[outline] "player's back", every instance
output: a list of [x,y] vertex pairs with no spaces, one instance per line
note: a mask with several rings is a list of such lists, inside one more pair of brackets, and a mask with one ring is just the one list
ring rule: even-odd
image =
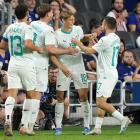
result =
[[107,35],[108,36],[103,37],[98,41],[101,42],[102,45],[98,47],[101,47],[102,49],[98,54],[98,70],[99,74],[103,74],[104,76],[104,74],[115,73],[113,74],[117,73],[116,67],[117,65],[118,54],[120,46],[120,40],[118,36],[114,33],[111,33]]
[[[46,39],[46,35],[49,33],[47,32],[51,30],[53,31],[52,27],[49,26],[44,22],[37,20],[39,21],[33,21],[31,24],[33,30],[33,34],[34,38],[33,36],[33,41],[36,47],[37,46],[42,47],[46,47],[45,41]],[[39,52],[34,52],[34,57],[35,57],[37,66],[44,67],[48,67],[48,58],[49,60],[48,54],[49,53],[45,52],[41,54],[37,53]]]
[[21,65],[25,63],[31,62],[33,60],[33,56],[31,52],[26,53],[28,52],[27,51],[24,46],[24,41],[27,39],[31,39],[32,37],[32,31],[30,26],[23,22],[20,23],[16,22],[18,23],[11,24],[7,29],[3,36],[8,40],[8,44],[10,55],[11,56],[10,59],[10,65],[9,63],[10,67],[12,64],[12,66],[17,65]]

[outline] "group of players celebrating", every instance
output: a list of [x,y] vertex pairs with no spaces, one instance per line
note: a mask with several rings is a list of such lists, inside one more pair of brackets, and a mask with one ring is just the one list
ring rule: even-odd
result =
[[[21,134],[34,135],[33,127],[35,123],[39,109],[41,92],[45,92],[48,82],[48,70],[49,58],[59,69],[57,79],[56,90],[57,102],[55,108],[55,122],[56,124],[55,135],[62,135],[62,120],[64,112],[64,92],[68,90],[72,79],[73,80],[75,87],[78,91],[84,120],[84,128],[82,132],[84,135],[93,134],[101,134],[101,128],[105,112],[109,112],[114,117],[118,119],[121,123],[120,134],[124,133],[130,121],[127,117],[125,117],[110,104],[105,101],[110,97],[118,79],[118,74],[116,69],[118,53],[120,46],[120,38],[115,34],[116,24],[116,20],[111,17],[104,17],[102,24],[102,31],[105,32],[105,36],[101,38],[97,43],[92,40],[94,44],[86,48],[80,40],[84,38],[82,27],[74,25],[74,15],[68,11],[62,11],[60,15],[63,23],[61,28],[54,32],[53,28],[48,25],[48,22],[52,19],[53,15],[50,5],[46,4],[41,4],[37,9],[37,13],[40,18],[38,21],[34,21],[27,25],[28,13],[28,8],[24,5],[17,6],[15,13],[18,21],[8,27],[3,35],[0,45],[0,49],[9,49],[10,55],[10,60],[8,70],[8,96],[5,103],[5,119],[4,132],[6,136],[13,136],[12,127],[12,112],[14,107],[15,99],[17,95],[18,89],[22,88],[27,91],[26,98],[23,105],[21,124],[19,131]],[[90,55],[98,53],[98,62],[96,98],[97,110],[97,115],[94,129],[90,131],[90,108],[88,100],[88,85],[87,78],[82,57],[82,51]],[[91,34],[89,38],[93,38]]]

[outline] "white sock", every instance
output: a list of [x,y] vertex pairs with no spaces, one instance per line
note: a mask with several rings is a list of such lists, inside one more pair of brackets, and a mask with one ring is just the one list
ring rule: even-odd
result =
[[95,128],[100,129],[101,129],[102,124],[103,122],[103,118],[99,117],[96,117]]
[[11,123],[11,118],[14,106],[15,102],[15,99],[13,97],[9,96],[9,98],[8,96],[5,102],[5,120]]
[[28,125],[31,112],[31,106],[32,104],[31,99],[25,99],[23,104],[22,115],[21,124],[26,128],[28,128]]
[[31,107],[31,114],[29,120],[29,129],[32,130],[33,130],[34,125],[36,121],[39,110],[40,106],[40,100],[35,99],[31,99],[32,104]]
[[88,101],[84,102],[81,102],[81,105],[84,117],[84,127],[85,127],[89,128],[90,120],[90,106]]
[[64,103],[56,103],[55,110],[55,118],[56,128],[61,128],[62,126],[62,120],[64,112]]
[[112,116],[121,121],[122,121],[124,117],[120,112],[116,110],[116,112],[115,110],[112,114]]

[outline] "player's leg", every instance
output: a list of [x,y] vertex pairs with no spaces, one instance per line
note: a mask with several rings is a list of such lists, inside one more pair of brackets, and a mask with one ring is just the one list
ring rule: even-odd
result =
[[25,69],[20,71],[22,83],[25,90],[26,88],[27,93],[27,97],[25,101],[24,102],[23,106],[23,110],[21,122],[22,126],[20,129],[20,133],[24,134],[25,133],[29,134],[30,135],[34,134],[33,129],[33,127],[35,123],[39,109],[40,103],[40,95],[39,93],[35,91],[36,87],[36,68],[35,70],[34,65],[31,64],[30,69],[29,66],[27,70],[27,68],[23,68]]
[[90,126],[89,128],[90,122],[90,106],[88,100],[88,89],[87,76],[85,70],[84,65],[80,64],[79,65],[74,68],[73,67],[73,72],[72,72],[74,84],[76,89],[78,89],[79,96],[82,109],[83,113],[84,117],[83,115],[84,121],[84,129],[82,133],[86,135],[90,130]]
[[55,108],[55,122],[56,124],[55,135],[61,135],[62,133],[62,120],[64,113],[64,99],[65,99],[64,95],[64,91],[67,91],[70,85],[71,79],[66,77],[61,71],[59,71],[57,76],[56,89],[57,90],[56,93],[57,102]]
[[69,105],[69,101],[68,97],[65,97],[64,102],[64,116],[63,117],[64,119],[68,119],[69,118],[69,114],[67,113],[69,113],[68,110]]
[[55,118],[56,128],[55,135],[60,135],[62,132],[61,133],[62,129],[61,131],[62,127],[62,121],[64,113],[64,91],[58,91],[56,92],[57,102],[55,106]]
[[6,136],[12,136],[13,135],[12,130],[12,114],[15,102],[15,99],[17,95],[17,91],[19,90],[16,89],[9,89],[8,92],[8,96],[5,102],[5,119],[4,132]]
[[5,134],[5,135],[9,136],[13,135],[12,130],[12,114],[15,102],[15,99],[17,95],[18,90],[17,89],[21,88],[21,85],[20,78],[17,73],[17,69],[9,67],[8,70],[8,96],[5,102],[5,127],[4,125],[5,132],[4,130]]
[[81,106],[83,113],[84,117],[83,115],[84,121],[84,129],[82,133],[85,134],[87,134],[89,132],[90,128],[89,124],[90,126],[90,106],[88,100],[88,95],[87,97],[88,91],[88,89],[87,88],[83,88],[78,90],[80,100]]
[[[117,77],[115,81],[115,78],[102,78],[104,79],[99,79],[98,82],[97,87],[96,102],[97,106],[105,111],[110,113],[111,115],[117,119],[122,123],[121,130],[122,131],[126,129],[129,122],[129,119],[124,117],[121,113],[114,108],[113,105],[110,104],[106,102],[107,100],[107,98],[111,97],[111,95],[115,86],[117,82]],[[122,133],[124,132],[119,132]]]

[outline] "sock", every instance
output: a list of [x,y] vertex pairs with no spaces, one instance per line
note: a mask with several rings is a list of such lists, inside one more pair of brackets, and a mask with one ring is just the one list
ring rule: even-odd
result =
[[5,117],[6,123],[7,121],[11,123],[11,118],[14,106],[15,102],[15,99],[13,97],[9,96],[9,98],[8,96],[5,102]]
[[90,120],[90,106],[88,102],[88,101],[84,102],[81,102],[81,105],[84,117],[84,127],[85,127],[89,128]]
[[103,122],[103,118],[99,117],[96,117],[95,128],[100,129],[101,129],[102,124]]
[[122,121],[124,117],[120,112],[116,110],[116,112],[115,110],[112,114],[112,116],[121,121]]
[[32,102],[31,108],[31,112],[29,120],[29,129],[32,130],[33,130],[34,125],[36,121],[39,110],[40,106],[40,100],[35,99],[31,99],[31,104]]
[[64,112],[64,103],[56,103],[55,110],[55,118],[56,128],[61,128],[62,126],[62,120]]
[[28,128],[28,125],[31,112],[31,99],[25,99],[23,104],[22,115],[21,124],[26,128]]

